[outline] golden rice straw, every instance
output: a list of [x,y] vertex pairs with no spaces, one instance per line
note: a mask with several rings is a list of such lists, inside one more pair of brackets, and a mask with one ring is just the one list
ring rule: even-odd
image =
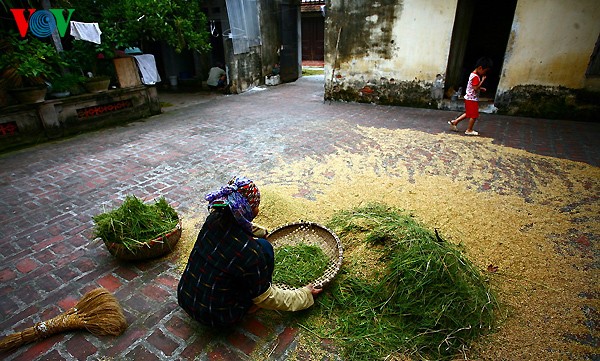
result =
[[104,288],[97,288],[85,294],[81,300],[74,307],[63,313],[47,321],[39,322],[23,331],[9,335],[0,340],[0,350],[7,350],[19,347],[25,344],[42,339],[54,334],[66,331],[80,329],[86,329],[94,335],[120,335],[127,327],[127,323],[120,305],[118,301],[109,291]]

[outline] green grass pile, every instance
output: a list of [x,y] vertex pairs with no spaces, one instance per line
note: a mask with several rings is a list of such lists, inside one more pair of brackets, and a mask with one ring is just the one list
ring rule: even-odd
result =
[[178,222],[178,216],[176,212],[166,201],[164,197],[160,198],[154,204],[146,204],[141,200],[134,196],[126,196],[125,200],[119,207],[107,212],[94,216],[93,219],[95,223],[94,232],[94,237],[98,237],[107,242],[123,244],[129,251],[134,251],[144,246],[147,242],[166,234],[174,229]]
[[319,277],[322,276],[329,263],[329,259],[319,246],[309,245],[302,243],[293,246],[289,245],[279,247],[274,250],[275,254],[275,265],[273,275],[273,282],[286,285],[297,288],[304,286]]
[[411,216],[379,204],[375,204],[353,210],[337,213],[327,225],[340,236],[344,244],[361,239],[377,254],[376,264],[369,268],[380,270],[367,276],[351,269],[351,261],[347,262],[327,291],[317,299],[317,310],[302,322],[302,327],[322,337],[333,339],[343,349],[344,360],[375,360],[409,355],[413,358],[443,360],[452,359],[475,338],[493,328],[499,305],[494,294],[482,274],[462,253],[460,247],[444,241],[437,235],[418,224]]

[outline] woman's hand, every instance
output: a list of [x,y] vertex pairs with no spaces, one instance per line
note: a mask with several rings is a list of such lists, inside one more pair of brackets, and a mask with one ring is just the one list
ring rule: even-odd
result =
[[322,292],[323,289],[319,287],[318,288],[316,287],[312,284],[308,284],[307,286],[304,286],[309,289],[312,295],[315,296]]

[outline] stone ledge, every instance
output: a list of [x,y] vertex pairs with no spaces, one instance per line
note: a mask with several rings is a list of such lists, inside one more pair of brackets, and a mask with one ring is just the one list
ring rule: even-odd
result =
[[98,93],[90,93],[58,99],[47,100],[41,103],[12,105],[3,108],[0,117],[0,152],[32,144],[39,143],[84,131],[96,129],[111,125],[120,124],[162,113],[157,91],[155,86],[133,86],[135,87],[113,89]]

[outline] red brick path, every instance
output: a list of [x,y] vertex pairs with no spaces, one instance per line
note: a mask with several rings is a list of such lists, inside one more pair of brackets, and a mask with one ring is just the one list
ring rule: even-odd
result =
[[[119,262],[109,255],[103,244],[90,241],[93,216],[130,194],[148,198],[164,196],[175,205],[180,214],[198,214],[204,212],[203,194],[221,185],[240,169],[251,167],[258,172],[273,168],[280,157],[291,160],[333,151],[337,145],[359,149],[362,140],[355,133],[341,127],[337,119],[379,127],[416,129],[432,133],[448,132],[446,121],[457,115],[453,112],[347,103],[323,102],[323,77],[306,77],[294,83],[271,87],[266,91],[219,97],[204,103],[170,110],[164,114],[125,126],[102,130],[6,154],[0,156],[0,336],[19,330],[56,315],[73,306],[86,291],[99,286],[108,288],[122,303],[130,326],[121,337],[96,337],[86,332],[65,333],[0,356],[3,360],[95,360],[105,358],[136,360],[251,360],[251,354],[270,355],[270,359],[283,360],[295,346],[299,331],[287,324],[269,325],[264,318],[267,311],[262,310],[228,333],[215,333],[197,324],[177,306],[175,291],[179,276],[173,257],[163,260],[138,263]],[[600,125],[491,115],[484,115],[477,128],[485,136],[493,137],[495,143],[527,150],[536,153],[600,165]]]
[[324,67],[324,61],[310,60],[303,60],[302,62],[302,66],[315,67]]

